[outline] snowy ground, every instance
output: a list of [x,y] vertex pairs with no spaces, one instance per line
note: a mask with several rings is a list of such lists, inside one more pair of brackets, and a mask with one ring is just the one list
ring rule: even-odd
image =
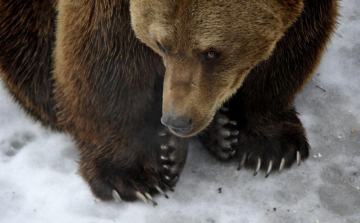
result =
[[360,29],[360,2],[356,0],[343,0],[339,27],[317,72],[297,99],[296,103],[307,132],[312,149],[310,158],[299,167],[295,167],[280,174],[274,173],[266,180],[263,172],[254,178],[249,170],[236,171],[236,163],[218,163],[202,148],[197,140],[192,141],[187,164],[174,193],[169,193],[170,200],[156,195],[159,205],[155,207],[141,202],[117,204],[113,202],[102,202],[94,198],[86,184],[77,173],[77,152],[71,140],[68,136],[45,129],[28,117],[24,113],[4,89],[0,88],[0,223],[63,222],[85,222],[160,223],[164,222],[181,223],[262,223],[266,222],[275,223],[341,223],[360,223]]

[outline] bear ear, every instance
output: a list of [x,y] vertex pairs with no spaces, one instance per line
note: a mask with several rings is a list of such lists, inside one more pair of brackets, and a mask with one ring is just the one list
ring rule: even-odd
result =
[[285,26],[288,27],[292,25],[296,20],[301,13],[303,9],[303,0],[276,0],[279,4],[280,2],[280,7],[282,15],[282,20]]

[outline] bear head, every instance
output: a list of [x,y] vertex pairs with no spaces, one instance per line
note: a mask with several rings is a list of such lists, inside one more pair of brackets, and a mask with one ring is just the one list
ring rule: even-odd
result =
[[177,135],[186,137],[195,135],[204,129],[212,120],[218,108],[240,88],[248,73],[262,61],[270,57],[273,50],[286,31],[301,13],[303,5],[302,0],[155,0],[130,0],[131,23],[137,38],[158,53],[163,59],[166,70],[164,79],[162,117],[161,121]]

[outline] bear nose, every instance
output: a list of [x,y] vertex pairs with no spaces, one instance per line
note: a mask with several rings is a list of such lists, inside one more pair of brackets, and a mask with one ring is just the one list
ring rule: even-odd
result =
[[177,134],[184,134],[190,131],[190,130],[192,126],[192,118],[188,119],[172,114],[166,114],[162,116],[161,120],[162,124],[168,127]]

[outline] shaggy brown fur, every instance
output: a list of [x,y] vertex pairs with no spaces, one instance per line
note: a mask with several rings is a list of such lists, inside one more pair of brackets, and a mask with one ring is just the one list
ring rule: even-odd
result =
[[[235,155],[227,146],[230,140],[238,157],[247,157],[246,164],[253,166],[260,157],[262,166],[267,166],[271,160],[277,166],[282,158],[286,158],[286,166],[290,166],[299,151],[303,159],[307,157],[309,148],[302,125],[292,105],[295,96],[301,89],[317,65],[334,26],[337,13],[337,1],[305,0],[214,1],[198,0],[153,0],[150,5],[148,0],[91,0],[33,1],[18,0],[10,1],[0,0],[0,67],[4,81],[12,94],[33,115],[46,124],[58,129],[63,129],[74,137],[81,153],[80,171],[96,196],[105,200],[112,199],[114,190],[125,200],[135,200],[137,191],[143,194],[156,192],[156,184],[163,188],[175,184],[186,159],[188,141],[176,137],[165,131],[160,122],[161,115],[173,114],[184,120],[191,120],[191,130],[178,135],[189,136],[198,133],[211,123],[201,138],[208,148],[219,157],[227,159]],[[131,27],[130,16],[131,1],[132,24],[138,38],[154,50],[152,50],[136,39]],[[227,101],[228,108],[221,112],[217,109]],[[59,20],[55,26],[56,13]],[[227,119],[237,120],[235,124]],[[231,129],[230,136],[224,137]],[[215,113],[217,118],[212,122]],[[163,60],[154,51],[162,56]]]
[[28,112],[45,124],[58,129],[56,114],[54,107],[51,74],[52,61],[51,56],[55,38],[56,1],[0,1],[0,68],[5,84],[14,97],[25,107]]

